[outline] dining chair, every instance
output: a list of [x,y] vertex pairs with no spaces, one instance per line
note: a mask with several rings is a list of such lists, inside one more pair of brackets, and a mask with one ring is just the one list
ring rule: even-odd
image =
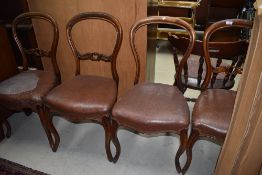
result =
[[[204,138],[212,141],[219,144],[223,144],[229,127],[234,107],[235,100],[236,96],[236,92],[231,90],[223,89],[208,89],[210,82],[212,82],[214,75],[215,74],[224,72],[229,81],[237,72],[242,72],[242,68],[237,66],[231,66],[227,67],[221,66],[213,66],[210,59],[211,55],[210,50],[213,51],[213,45],[209,41],[213,34],[217,31],[226,28],[236,27],[241,28],[252,28],[252,21],[239,19],[229,19],[214,23],[207,29],[204,35],[203,45],[204,53],[204,57],[206,65],[206,75],[201,86],[202,92],[197,99],[193,109],[192,116],[192,128],[190,136],[188,142],[186,151],[187,153],[187,161],[185,165],[182,170],[183,173],[185,173],[189,167],[192,159],[192,149],[196,141],[200,138]],[[234,69],[231,72],[230,69]],[[230,74],[228,77],[228,72]]]
[[[152,16],[140,20],[133,25],[130,32],[130,44],[134,57],[136,68],[135,72],[134,87],[126,92],[123,96],[119,98],[114,107],[111,127],[111,137],[107,143],[108,150],[110,147],[111,140],[116,146],[116,153],[114,158],[111,153],[112,160],[115,164],[119,158],[121,149],[119,141],[117,137],[117,131],[119,126],[130,128],[138,132],[147,134],[166,133],[175,133],[180,135],[180,146],[176,154],[175,163],[177,171],[181,171],[179,160],[180,155],[184,152],[186,147],[187,135],[190,119],[190,115],[189,108],[183,94],[180,90],[182,84],[181,83],[180,75],[183,70],[183,66],[187,60],[187,59],[190,54],[194,44],[195,38],[195,34],[194,30],[189,23],[186,22],[181,19],[173,17],[161,16]],[[177,87],[175,86],[158,83],[139,83],[140,71],[140,58],[135,43],[135,39],[136,33],[140,28],[150,24],[166,24],[180,26],[189,33],[190,38],[190,42],[181,62],[176,76],[178,82]]]
[[[54,87],[60,83],[60,72],[56,60],[56,53],[59,36],[58,31],[57,23],[50,15],[38,12],[28,12],[20,15],[15,18],[12,24],[12,30],[13,36],[18,47],[21,53],[23,62],[23,69],[20,73],[5,80],[0,83],[0,107],[5,110],[0,110],[2,116],[3,114],[5,119],[17,112],[24,111],[28,115],[33,111],[38,113],[39,118],[48,138],[50,146],[54,152],[56,149],[55,143],[53,138],[59,138],[59,137],[54,127],[47,117],[45,118],[46,111],[43,102],[43,97]],[[39,48],[35,48],[29,49],[24,47],[21,42],[18,36],[17,31],[17,26],[23,22],[33,20],[43,20],[48,22],[52,26],[53,32],[52,42],[50,51],[46,51]],[[54,72],[51,72],[43,70],[28,70],[28,62],[27,55],[33,55],[37,57],[49,57],[53,66]],[[3,124],[7,129],[7,136],[10,136],[11,132],[11,127],[6,119]],[[51,37],[50,35],[45,37]]]
[[[109,138],[109,127],[111,119],[111,110],[117,98],[118,90],[119,78],[116,67],[117,56],[121,45],[123,36],[122,28],[119,21],[114,17],[109,14],[100,12],[87,12],[85,13],[81,13],[71,18],[67,24],[66,29],[67,39],[75,59],[75,77],[63,83],[52,90],[45,98],[45,103],[51,112],[56,114],[74,123],[84,123],[90,121],[94,121],[100,124],[104,127],[106,140]],[[112,43],[113,51],[110,55],[105,55],[100,53],[94,52],[81,53],[78,51],[72,36],[72,29],[80,22],[85,20],[94,21],[94,20],[107,22],[108,26],[111,25],[114,27],[116,34],[116,41],[100,41],[103,42],[108,42]],[[100,61],[107,62],[111,65],[112,78],[90,75],[80,75],[80,63],[86,60],[98,62]],[[109,160],[110,162],[112,158],[107,154]],[[106,146],[106,151],[108,153],[108,149]],[[104,28],[102,31],[107,32]],[[90,45],[93,43],[86,43]]]
[[[218,72],[214,72],[212,75],[212,78],[207,88],[220,89],[230,89],[234,87],[236,74],[241,72],[243,64],[244,63],[248,47],[248,40],[241,40],[239,37],[237,40],[233,40],[226,38],[219,38],[218,42],[213,40],[209,41],[209,50],[211,65],[214,67],[226,67],[227,71],[222,73]],[[206,68],[204,55],[203,42],[203,38],[196,39],[196,41],[190,57],[188,60],[187,65],[188,70],[183,76],[183,83],[186,88],[192,89],[201,91],[201,85],[203,82],[206,72]],[[177,70],[179,60],[178,53],[180,52],[185,53],[189,40],[187,36],[183,35],[182,36],[176,35],[169,35],[168,38],[173,48],[174,63]],[[229,28],[234,30],[234,26]],[[193,101],[195,99],[190,99]],[[228,31],[234,31],[230,30]]]

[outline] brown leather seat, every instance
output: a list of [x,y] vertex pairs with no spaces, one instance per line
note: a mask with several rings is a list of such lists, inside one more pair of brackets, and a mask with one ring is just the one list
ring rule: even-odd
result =
[[15,108],[13,109],[17,111],[19,107],[21,111],[22,110],[26,108],[31,108],[32,104],[37,105],[35,104],[41,105],[43,97],[55,86],[57,85],[57,81],[56,77],[53,73],[45,71],[37,70],[28,70],[30,71],[25,71],[14,76],[0,83],[0,105],[1,105],[9,109]]
[[[45,103],[50,109],[54,113],[72,122],[79,123],[83,123],[91,120],[97,122],[103,126],[105,133],[105,139],[107,143],[110,138],[111,112],[114,104],[117,98],[119,79],[116,67],[116,62],[118,53],[121,46],[123,36],[121,24],[117,19],[109,14],[100,12],[88,12],[84,13],[81,13],[73,17],[67,24],[66,30],[67,32],[67,39],[75,59],[75,77],[63,83],[51,91],[45,98]],[[116,34],[116,38],[115,42],[109,41],[112,45],[113,51],[110,55],[106,55],[95,52],[81,53],[75,45],[72,35],[72,30],[77,24],[84,20],[99,20],[114,27]],[[98,61],[108,62],[111,67],[112,78],[106,78],[98,76],[84,75],[80,75],[80,64],[85,60],[100,62]],[[109,148],[106,143],[105,146],[108,160],[112,162],[112,157],[109,153]]]
[[[187,133],[190,121],[190,115],[187,103],[181,91],[182,86],[181,75],[185,64],[193,48],[195,40],[195,33],[190,24],[181,19],[173,17],[152,16],[143,19],[135,23],[131,29],[130,34],[130,42],[136,65],[136,74],[134,82],[135,86],[127,92],[118,100],[113,108],[113,115],[110,127],[110,139],[106,144],[110,151],[111,140],[116,147],[116,153],[114,158],[110,152],[113,162],[116,162],[119,158],[121,149],[119,141],[117,137],[117,131],[119,126],[123,126],[143,133],[151,134],[171,132],[180,135],[180,146],[176,154],[175,163],[177,171],[180,172],[181,168],[179,158],[186,149]],[[167,85],[156,83],[144,83],[138,84],[140,73],[140,59],[135,46],[135,40],[136,32],[143,26],[148,25],[149,24],[166,24],[183,27],[190,36],[190,43],[180,63],[177,73],[177,78],[178,86]]]
[[91,117],[87,119],[92,119],[92,114],[94,118],[101,118],[105,115],[110,112],[116,99],[117,93],[117,85],[113,79],[101,77],[84,75],[79,75],[74,78],[66,82],[55,88],[46,96],[45,101],[49,107],[56,111],[62,112],[65,117],[74,122],[83,121],[89,115]]
[[[192,116],[192,128],[190,136],[188,140],[186,152],[187,152],[187,160],[182,172],[185,173],[189,167],[192,159],[192,149],[196,141],[200,138],[206,138],[210,140],[219,144],[223,144],[225,138],[230,125],[231,117],[233,112],[236,95],[236,92],[224,89],[208,89],[209,85],[212,80],[212,74],[215,74],[217,72],[224,73],[228,73],[228,69],[220,66],[216,67],[212,67],[209,51],[210,51],[211,45],[209,41],[213,33],[221,29],[234,27],[243,28],[252,28],[252,21],[237,19],[230,19],[217,22],[211,25],[205,32],[203,44],[204,56],[206,64],[206,75],[201,85],[202,93],[198,98],[194,106]],[[235,75],[239,70],[235,68],[233,75]],[[243,65],[241,61],[236,65],[238,66]]]
[[193,112],[192,114],[193,118],[192,123],[193,128],[197,128],[201,134],[203,131],[207,137],[213,138],[220,141],[222,143],[225,138],[226,134],[228,130],[232,115],[235,101],[236,93],[235,91],[220,89],[211,89],[213,90],[208,90],[201,93],[196,102],[194,106]]
[[[37,112],[41,122],[43,128],[46,133],[50,146],[54,152],[56,151],[58,144],[59,140],[59,136],[56,130],[45,113],[47,112],[44,104],[43,103],[43,97],[53,88],[60,83],[60,72],[56,60],[56,52],[58,41],[58,28],[55,20],[49,15],[36,12],[31,12],[22,14],[15,18],[12,24],[12,30],[14,38],[21,53],[23,62],[23,71],[12,77],[0,83],[0,111],[2,116],[3,114],[6,118],[17,112],[24,111],[27,116],[32,112]],[[53,33],[52,38],[52,44],[49,51],[47,51],[37,48],[29,49],[24,47],[19,39],[16,29],[19,24],[26,21],[30,23],[31,19],[45,20],[51,25]],[[53,67],[54,72],[49,72],[41,70],[28,70],[28,64],[27,55],[32,55],[35,57],[49,57]],[[10,136],[11,129],[6,119],[3,124],[1,120],[0,125],[5,126],[7,130],[6,136]]]
[[135,130],[144,133],[165,132],[176,131],[180,131],[188,127],[189,123],[189,118],[190,114],[188,106],[186,101],[182,93],[175,87],[168,85],[156,83],[145,83],[137,85],[126,93],[123,97],[119,98],[113,109],[113,115],[115,120],[122,126],[130,127]]

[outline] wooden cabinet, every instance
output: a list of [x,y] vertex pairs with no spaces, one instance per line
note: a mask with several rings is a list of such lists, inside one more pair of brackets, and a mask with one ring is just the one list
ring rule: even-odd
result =
[[12,48],[9,41],[6,30],[3,26],[0,26],[0,81],[1,81],[8,78],[9,77],[17,73],[17,71],[15,59]]
[[[16,63],[18,66],[22,66],[22,58],[19,50],[13,38],[12,33],[11,25],[14,18],[20,14],[28,11],[28,7],[27,2],[26,0],[12,0],[10,1],[1,1],[0,4],[0,25],[2,25],[6,30],[9,42],[9,45],[11,45],[14,57],[15,57]],[[18,25],[17,31],[20,39],[24,47],[29,48],[37,48],[37,45],[32,25],[29,23],[27,23],[22,25]],[[41,64],[41,59],[37,58],[37,57],[28,55],[28,57],[29,67],[33,67],[39,69],[43,69],[42,62]]]

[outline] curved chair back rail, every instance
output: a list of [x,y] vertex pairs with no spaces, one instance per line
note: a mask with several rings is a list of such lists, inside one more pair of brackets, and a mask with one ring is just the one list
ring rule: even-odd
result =
[[[122,28],[119,21],[114,17],[112,15],[100,12],[89,12],[85,13],[81,13],[73,17],[68,23],[66,29],[68,42],[73,53],[75,58],[76,64],[76,70],[75,75],[79,75],[80,73],[80,60],[84,60],[99,61],[111,62],[111,67],[112,75],[114,79],[117,83],[118,85],[119,79],[118,74],[116,68],[116,61],[118,53],[119,52],[122,41],[122,37],[123,33]],[[91,20],[89,19],[101,20],[105,21],[111,24],[115,29],[117,34],[116,39],[116,40],[112,54],[108,56],[98,53],[95,52],[82,54],[78,51],[72,38],[72,28],[79,22],[85,20]]]
[[[23,61],[23,70],[28,70],[28,60],[26,54],[29,54],[42,57],[50,57],[51,59],[52,65],[56,75],[59,82],[61,82],[61,77],[59,68],[57,64],[56,56],[57,46],[58,46],[59,34],[58,26],[54,18],[47,14],[42,13],[38,12],[27,12],[29,13],[24,13],[20,15],[15,18],[12,24],[12,30],[13,36],[21,53]],[[31,20],[32,19],[39,19],[47,21],[50,23],[53,29],[53,35],[52,44],[49,52],[38,48],[28,49],[24,48],[17,34],[17,25],[22,22],[27,20]]]
[[[233,27],[244,28],[252,28],[253,24],[253,22],[248,20],[238,19],[230,19],[226,20],[223,20],[215,23],[208,27],[209,28],[205,31],[204,36],[203,44],[204,56],[207,72],[203,82],[201,86],[202,91],[203,90],[207,89],[211,80],[211,78],[212,74],[215,73],[215,74],[223,72],[227,72],[228,70],[221,67],[221,69],[218,67],[214,68],[211,63],[210,56],[211,56],[209,50],[211,49],[211,45],[209,42],[211,36],[217,31],[221,29]],[[212,79],[214,79],[214,75],[213,77]]]
[[[134,57],[136,65],[136,73],[135,77],[134,84],[137,84],[139,80],[140,74],[140,58],[137,51],[135,44],[135,34],[140,27],[150,24],[167,24],[172,25],[179,26],[186,30],[189,34],[189,44],[185,53],[184,54],[182,59],[180,63],[182,65],[186,65],[188,57],[189,57],[191,52],[194,47],[195,39],[196,38],[194,28],[193,30],[192,26],[183,20],[178,18],[165,16],[152,16],[143,19],[135,23],[132,28],[130,32],[130,43],[131,47]],[[182,75],[183,67],[185,66],[179,66],[178,70],[176,74],[176,79],[178,83],[177,84],[180,90],[182,88],[181,73]]]

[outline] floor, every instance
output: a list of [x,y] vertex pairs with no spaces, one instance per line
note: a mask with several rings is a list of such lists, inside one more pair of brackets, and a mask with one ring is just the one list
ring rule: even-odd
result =
[[[122,149],[120,157],[116,164],[108,162],[106,156],[104,148],[104,132],[101,126],[93,123],[79,124],[73,124],[61,118],[54,117],[54,123],[60,135],[61,141],[57,152],[53,153],[49,147],[47,140],[37,115],[33,113],[30,117],[26,117],[23,113],[19,113],[12,116],[9,120],[12,126],[12,134],[11,138],[7,139],[0,143],[0,157],[1,157],[49,174],[60,175],[105,174],[124,175],[122,174],[135,175],[173,175],[177,174],[174,164],[174,157],[179,145],[179,140],[177,136],[154,135],[150,136],[136,134],[123,129],[119,130],[118,134]],[[190,168],[186,174],[191,175],[209,175],[213,174],[215,166],[221,147],[211,142],[200,140],[195,145],[193,151],[193,159]],[[156,65],[156,72],[155,81],[165,83],[172,84],[174,72],[173,63],[171,54],[167,54],[167,50],[163,50],[161,43],[160,43],[157,56]],[[185,96],[197,96],[197,92],[190,91]],[[193,107],[193,103],[189,103],[190,109]]]

